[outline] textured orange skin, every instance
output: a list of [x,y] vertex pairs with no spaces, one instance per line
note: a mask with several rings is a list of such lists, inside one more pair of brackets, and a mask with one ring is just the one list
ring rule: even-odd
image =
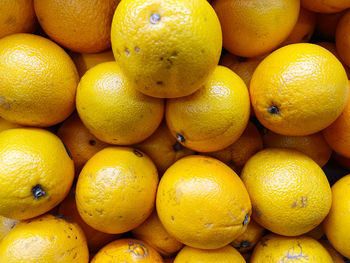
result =
[[158,251],[162,256],[170,256],[174,254],[182,248],[183,244],[178,241],[173,237],[165,230],[158,217],[158,216],[155,210],[148,218],[147,220],[138,227],[131,231],[137,239],[145,241]]
[[4,217],[0,216],[0,241],[10,232],[12,228],[18,224],[20,222],[17,220],[11,219]]
[[3,131],[9,129],[17,128],[21,128],[22,126],[16,123],[10,122],[2,118],[0,118],[0,131]]
[[292,31],[297,21],[300,7],[300,1],[296,0],[262,0],[258,1],[252,0],[216,0],[213,4],[221,23],[223,34],[223,45],[230,53],[244,57],[256,57],[270,52],[281,44],[288,36]]
[[325,248],[317,241],[309,237],[302,236],[298,237],[288,237],[280,236],[273,234],[269,234],[262,239],[257,245],[254,250],[250,262],[253,263],[277,263],[282,262],[305,263],[333,263],[332,258]]
[[0,92],[1,96],[0,109],[0,116],[6,120],[24,125],[45,127],[54,125],[64,120],[73,112],[74,108],[75,95],[79,77],[75,66],[72,60],[64,50],[53,42],[45,38],[30,34],[21,33],[8,36],[0,39],[0,73]]
[[226,263],[230,262],[235,263],[245,263],[243,256],[234,248],[230,246],[226,246],[218,249],[212,250],[206,250],[194,248],[186,246],[179,252],[174,261],[174,263],[199,263],[197,262],[204,263]]
[[348,10],[341,18],[337,24],[335,40],[336,44],[336,48],[338,53],[341,58],[345,63],[348,66],[350,66],[350,51],[349,53],[350,39],[349,34],[348,34],[350,26],[350,11]]
[[222,162],[210,157],[196,155],[182,158],[173,164],[165,173],[161,179],[157,192],[156,205],[159,218],[167,232],[186,245],[198,248],[207,249],[214,249],[222,247],[230,243],[238,236],[245,231],[251,212],[251,206],[248,194],[242,182],[235,172]]
[[301,6],[314,12],[321,13],[336,13],[344,10],[350,7],[350,0],[301,0]]
[[65,263],[89,263],[89,254],[84,233],[78,225],[52,215],[45,215],[40,217],[22,222],[10,231],[8,235],[4,238],[0,244],[0,262],[13,263],[52,263],[56,262]]
[[304,154],[294,150],[281,148],[268,148],[261,151],[250,158],[244,167],[241,176],[251,198],[253,209],[253,217],[255,221],[267,229],[278,234],[288,236],[295,236],[303,234],[309,231],[321,223],[330,210],[332,199],[330,187],[326,176],[320,167],[309,157]]
[[121,262],[136,263],[162,263],[164,262],[158,252],[146,243],[135,239],[121,239],[110,243],[101,249],[95,256],[90,263],[117,263]]
[[340,253],[346,257],[350,258],[350,217],[349,212],[350,202],[349,189],[350,179],[350,175],[346,175],[337,181],[332,187],[332,195],[333,201],[331,209],[328,215],[323,223],[323,227],[326,235],[328,239],[331,243],[334,248]]
[[34,8],[40,24],[46,34],[56,42],[72,51],[84,53],[95,53],[100,52],[110,47],[110,34],[112,18],[115,10],[120,0],[106,0],[102,1],[96,0],[73,0],[69,1],[51,0],[34,0]]
[[[19,128],[2,131],[0,136],[0,215],[10,218],[21,220],[35,217],[47,212],[56,206],[66,197],[72,184],[74,176],[74,164],[60,139],[52,133],[42,129],[30,128]],[[45,190],[46,195],[40,196],[36,199],[32,189],[39,184],[44,192]]]
[[334,263],[345,263],[342,257],[326,240],[321,240],[319,241],[328,252],[332,258]]
[[328,14],[326,13],[317,13],[316,16],[316,33],[324,39],[328,41],[333,41],[335,37],[337,25],[339,21],[346,11],[341,12]]
[[[125,75],[134,84],[134,88],[147,95],[162,98],[172,98],[186,96],[196,91],[203,85],[218,63],[222,46],[222,36],[220,23],[211,5],[205,0],[123,0],[117,8],[113,19],[111,35],[112,47],[115,58]],[[152,14],[159,14],[159,19],[152,20]]]
[[158,176],[156,168],[150,158],[143,153],[135,149],[126,147],[107,147],[96,154],[86,163],[79,176],[76,189],[76,197],[77,207],[80,215],[85,222],[92,227],[102,232],[113,234],[123,233],[134,229],[147,219],[153,210],[158,182]]

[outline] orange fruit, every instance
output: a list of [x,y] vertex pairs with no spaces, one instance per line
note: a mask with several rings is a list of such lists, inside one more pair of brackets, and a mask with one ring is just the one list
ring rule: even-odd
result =
[[15,34],[0,39],[0,73],[0,91],[1,95],[0,106],[0,116],[8,121],[31,126],[41,126],[45,127],[54,125],[64,120],[73,112],[76,89],[78,82],[78,74],[75,66],[73,62],[65,51],[53,42],[45,38],[30,34]]
[[317,35],[324,39],[328,41],[334,41],[337,25],[339,21],[345,12],[346,11],[341,11],[343,12],[333,13],[328,13],[330,14],[324,13],[316,13],[316,31]]
[[226,148],[234,142],[241,136],[247,125],[250,113],[250,106],[248,89],[240,77],[228,68],[222,66],[218,66],[215,70],[204,87],[200,89],[191,95],[182,98],[170,99],[166,100],[166,121],[170,131],[175,138],[183,145],[188,148],[196,151],[205,152],[217,151]]
[[210,250],[205,250],[186,246],[179,252],[174,261],[174,263],[225,263],[229,262],[240,263],[245,263],[245,261],[241,254],[237,250],[230,246],[226,246],[218,249]]
[[323,227],[326,235],[328,239],[336,250],[346,257],[350,257],[350,217],[348,212],[350,205],[349,187],[350,181],[350,175],[346,175],[337,181],[332,187],[332,206],[328,215],[323,223]]
[[277,134],[271,131],[267,131],[267,133],[263,135],[264,146],[267,148],[288,148],[297,150],[307,155],[315,161],[319,166],[323,167],[327,163],[330,158],[332,153],[332,149],[330,148],[321,132],[309,135],[301,136],[289,136]]
[[262,61],[254,72],[250,85],[250,91],[251,101],[257,118],[265,127],[279,134],[294,136],[301,136],[315,133],[329,126],[341,113],[345,107],[348,96],[348,81],[346,73],[342,65],[339,61],[332,53],[321,47],[313,44],[302,43],[285,46],[273,52]]
[[257,245],[254,250],[251,259],[250,263],[267,263],[288,262],[305,263],[303,262],[322,263],[334,263],[330,255],[324,247],[320,243],[313,239],[309,237],[302,236],[298,237],[289,237],[279,236],[274,234],[270,234],[262,238],[262,239]]
[[337,51],[342,60],[344,61],[347,66],[350,66],[350,54],[349,50],[350,42],[350,36],[349,38],[348,33],[350,26],[350,11],[347,11],[341,18],[337,24],[335,40],[336,46]]
[[34,219],[21,222],[12,229],[4,239],[0,242],[0,262],[13,263],[46,263],[50,262],[71,263],[89,263],[89,254],[84,233],[77,224],[68,221],[62,218],[51,215],[45,215]]
[[345,263],[341,255],[332,247],[330,243],[325,240],[321,240],[319,241],[322,245],[328,252],[332,258],[334,263]]
[[148,219],[139,226],[132,230],[132,235],[133,234],[135,238],[145,241],[155,249],[163,256],[170,256],[174,254],[182,248],[183,244],[178,241],[173,237],[165,230],[158,217],[158,216],[155,210],[148,218]]
[[230,243],[238,236],[245,231],[246,227],[249,222],[251,211],[251,203],[247,192],[242,182],[235,172],[223,163],[213,158],[204,156],[187,156],[174,163],[165,173],[160,181],[157,193],[156,204],[158,215],[161,222],[168,233],[184,244],[192,247],[206,249],[216,249],[224,246]]
[[350,0],[301,0],[301,6],[305,8],[318,13],[334,13],[339,12],[346,9],[350,7]]
[[116,10],[113,20],[111,33],[112,47],[115,58],[126,77],[134,84],[134,88],[147,95],[155,97],[170,98],[186,96],[196,91],[203,85],[218,63],[222,46],[222,36],[220,23],[211,5],[205,0],[123,0]]
[[330,210],[332,199],[330,187],[326,176],[318,164],[309,157],[302,153],[291,149],[275,148],[268,148],[259,152],[249,159],[242,171],[241,177],[246,187],[252,202],[254,220],[265,228],[277,234],[288,236],[295,236],[303,234],[309,231],[321,223]]
[[331,148],[338,153],[350,159],[350,102],[349,98],[345,108],[339,117],[329,126],[323,130],[323,134],[325,139]]
[[20,221],[8,218],[1,216],[0,217],[0,242]]
[[350,170],[350,158],[345,157],[335,152],[334,151],[334,155],[333,156],[337,163],[338,163],[344,168]]
[[81,120],[91,133],[96,136],[99,140],[112,144],[127,145],[138,143],[144,140],[151,135],[157,129],[163,118],[164,112],[164,101],[161,99],[149,97],[133,89],[116,62],[105,62],[94,67],[87,71],[81,79],[77,89],[76,104],[77,110]]
[[76,177],[78,172],[82,169],[83,165],[96,153],[104,148],[108,146],[108,144],[98,140],[95,136],[91,134],[81,121],[76,113],[62,123],[56,134],[63,142],[69,150],[73,159],[76,172]]
[[102,1],[96,0],[75,0],[67,2],[63,2],[59,0],[34,0],[34,6],[36,15],[41,26],[47,35],[62,46],[76,52],[89,53],[95,53],[100,52],[110,47],[110,34],[112,18],[115,10],[120,0],[106,0]]
[[195,152],[182,146],[170,132],[165,122],[162,122],[158,128],[152,135],[142,142],[134,146],[144,152],[150,157],[157,167],[159,174],[161,175],[176,161],[185,156],[193,154]]
[[10,122],[0,117],[0,131],[3,131],[9,129],[17,128],[21,128],[22,126],[16,123]]
[[259,1],[251,0],[216,0],[213,5],[221,23],[223,35],[223,45],[226,50],[233,54],[244,57],[256,57],[267,53],[278,47],[288,36],[292,31],[297,21],[300,7],[300,1],[296,0],[263,0]]
[[37,24],[33,4],[33,0],[2,0],[0,8],[0,38],[9,35],[17,33],[26,33],[33,32],[35,29]]
[[263,143],[262,138],[258,130],[252,122],[248,122],[248,124],[245,130],[238,140],[228,147],[222,150],[214,152],[209,152],[205,154],[213,157],[227,164],[234,169],[235,172],[240,173],[244,165],[248,160],[252,156],[259,151],[263,149]]
[[134,239],[121,239],[110,243],[101,249],[94,257],[91,262],[92,263],[126,262],[131,263],[163,263],[163,260],[156,250],[147,244],[141,241]]
[[163,259],[164,263],[173,263],[175,259],[176,258],[165,258]]
[[76,189],[76,200],[79,213],[83,220],[89,225],[99,231],[112,234],[116,234],[126,232],[135,228],[145,221],[152,212],[154,204],[158,182],[158,176],[156,168],[150,158],[143,153],[135,149],[124,147],[108,147],[95,154],[84,166],[79,176]]
[[320,240],[324,235],[324,233],[323,228],[321,223],[320,225],[319,225],[310,231],[306,233],[305,232],[305,236],[308,236],[316,240]]

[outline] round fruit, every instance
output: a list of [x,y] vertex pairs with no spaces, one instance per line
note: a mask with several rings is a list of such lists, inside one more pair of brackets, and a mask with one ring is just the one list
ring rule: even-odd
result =
[[328,252],[332,258],[333,259],[333,263],[345,263],[342,257],[330,244],[330,243],[325,240],[321,240],[319,241],[322,245]]
[[60,203],[68,193],[73,181],[74,175],[74,165],[69,153],[59,138],[46,130],[30,128],[19,128],[2,131],[0,135],[0,215],[10,218],[21,220],[38,216],[50,210]]
[[301,5],[305,8],[318,13],[336,13],[346,9],[350,7],[350,0],[301,0]]
[[350,38],[348,34],[350,27],[350,11],[347,11],[342,17],[338,23],[337,25],[335,38],[336,46],[338,53],[343,61],[345,62],[347,66],[350,66],[350,54],[349,50],[350,42]]
[[332,187],[332,200],[333,198],[332,206],[328,215],[324,221],[323,225],[325,233],[328,239],[336,250],[346,257],[350,257],[350,244],[349,240],[350,234],[350,216],[348,212],[350,208],[350,194],[349,196],[350,175],[346,175],[346,176],[337,181]]
[[163,119],[164,111],[164,103],[162,99],[153,98],[145,95],[132,88],[129,81],[125,78],[116,62],[105,62],[92,68],[82,77],[77,89],[76,104],[77,110],[82,121],[91,133],[102,141],[112,144],[124,145],[128,145],[140,142],[150,136],[157,128]]
[[268,148],[261,151],[250,158],[244,167],[242,172],[241,177],[247,189],[252,202],[253,210],[253,217],[255,221],[267,229],[278,234],[288,236],[295,236],[303,234],[309,231],[321,223],[330,210],[332,199],[330,186],[326,176],[318,164],[309,157],[302,153],[291,149],[275,148]]
[[88,263],[89,259],[89,253],[84,234],[78,225],[68,221],[60,217],[56,217],[52,215],[46,215],[34,219],[21,222],[14,228],[9,233],[0,244],[0,262],[13,263],[46,263],[50,262],[71,263]]
[[279,46],[288,36],[292,31],[298,19],[300,4],[300,0],[262,0],[258,1],[252,0],[215,0],[213,6],[220,20],[223,33],[223,45],[230,53],[244,57],[254,57],[262,55],[271,51]]
[[321,223],[320,225],[319,225],[310,231],[306,233],[305,232],[305,236],[311,237],[312,238],[316,240],[320,240],[324,235],[324,231]]
[[22,126],[16,123],[10,122],[0,117],[0,131],[3,131],[9,129],[17,128],[21,128]]
[[150,158],[143,153],[135,149],[123,147],[107,147],[96,154],[86,163],[79,176],[76,189],[76,200],[79,213],[84,221],[92,227],[102,232],[113,234],[126,232],[135,228],[145,221],[152,212],[154,205],[158,180],[158,176],[156,168]]
[[165,230],[158,217],[158,216],[155,210],[148,219],[142,224],[136,228],[132,231],[133,235],[138,239],[145,241],[158,251],[161,255],[166,256],[171,256],[182,248],[183,244],[178,241],[173,237]]
[[317,13],[316,16],[316,32],[318,36],[322,39],[333,42],[335,37],[337,24],[346,11],[341,12],[328,14],[326,13]]
[[313,44],[303,43],[298,44],[292,44],[281,48],[268,55],[259,65],[253,75],[250,85],[250,90],[251,100],[256,116],[263,125],[274,132],[285,135],[298,136],[307,135],[318,132],[331,124],[341,113],[345,107],[348,96],[348,81],[346,73],[342,65],[334,55],[322,47]]
[[11,219],[4,217],[0,216],[0,241],[12,230],[14,226],[15,226],[20,222],[17,220]]
[[289,237],[279,236],[274,234],[270,234],[262,238],[262,239],[257,245],[254,250],[251,259],[250,263],[277,263],[281,262],[310,263],[334,263],[330,255],[324,247],[320,243],[313,239],[309,237],[302,236],[298,237]]
[[218,63],[222,46],[222,36],[220,23],[213,9],[206,0],[124,0],[118,5],[113,19],[111,35],[113,53],[123,72],[129,80],[133,83],[135,88],[147,95],[155,97],[170,98],[186,96],[196,91],[203,85]]
[[247,125],[250,113],[250,106],[248,89],[240,77],[228,68],[221,66],[217,67],[203,88],[200,89],[191,95],[185,97],[167,100],[166,105],[166,120],[170,131],[177,140],[186,147],[196,151],[205,152],[217,151],[226,148],[234,142],[241,136]]
[[213,158],[204,156],[189,156],[181,159],[176,162],[166,171],[161,180],[158,189],[156,203],[158,215],[160,220],[167,232],[181,242],[189,246],[205,249],[214,249],[222,247],[230,243],[238,236],[245,231],[247,224],[249,223],[251,211],[251,203],[247,192],[242,182],[235,172],[223,163]]
[[197,262],[204,263],[226,263],[230,262],[235,263],[246,263],[243,257],[237,250],[229,245],[218,249],[210,250],[205,250],[191,247],[187,246],[182,249],[175,258],[174,263],[199,263]]
[[111,24],[114,12],[119,2],[118,0],[72,0],[68,2],[57,0],[34,0],[34,8],[40,24],[48,36],[61,45],[73,51],[87,53],[95,53],[100,52],[110,47],[110,36]]
[[53,42],[49,40],[39,36],[28,34],[15,34],[0,39],[0,113],[1,117],[9,121],[18,123],[23,125],[47,127],[59,123],[68,117],[74,109],[74,104],[76,89],[78,82],[78,74],[73,62],[65,51]]
[[163,260],[156,250],[155,250],[150,246],[143,242],[135,239],[121,239],[110,243],[101,249],[95,256],[90,263],[98,263],[117,262],[140,263],[163,263]]

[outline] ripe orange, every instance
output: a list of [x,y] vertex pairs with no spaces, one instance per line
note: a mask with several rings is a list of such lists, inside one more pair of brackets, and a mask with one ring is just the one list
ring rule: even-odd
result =
[[350,51],[349,53],[350,39],[349,34],[348,34],[350,26],[350,11],[348,10],[342,17],[338,23],[337,25],[336,32],[335,40],[337,51],[342,60],[345,62],[347,66],[350,66]]
[[21,128],[22,126],[16,123],[10,122],[0,117],[0,131],[3,131],[9,129],[17,128]]
[[318,13],[334,13],[339,12],[346,9],[350,7],[350,0],[301,0],[301,6],[305,8]]
[[321,240],[319,241],[322,245],[328,252],[332,258],[333,259],[333,263],[345,263],[341,255],[332,247],[330,243],[325,240]]

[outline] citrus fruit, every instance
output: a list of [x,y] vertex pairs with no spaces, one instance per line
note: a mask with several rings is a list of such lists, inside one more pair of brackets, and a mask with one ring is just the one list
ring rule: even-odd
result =
[[164,263],[173,263],[175,259],[176,258],[165,258],[163,259]]
[[73,181],[74,175],[74,165],[64,145],[58,137],[51,133],[45,130],[33,128],[18,128],[1,131],[0,136],[0,215],[19,220],[31,218],[43,214],[58,205],[65,197],[68,193]]
[[158,217],[158,216],[155,210],[148,219],[138,227],[132,230],[133,235],[138,239],[146,242],[158,251],[161,255],[166,256],[170,256],[174,254],[182,248],[183,244],[178,241],[173,237],[165,230]]
[[11,231],[13,227],[17,225],[20,222],[17,220],[11,219],[1,216],[0,217],[0,241]]
[[305,236],[308,236],[316,240],[320,240],[324,235],[324,233],[323,228],[321,223],[320,225],[319,225],[310,231],[306,233],[305,232]]
[[249,159],[242,171],[241,177],[247,189],[252,202],[253,210],[253,217],[255,221],[267,229],[278,234],[288,236],[295,236],[303,234],[309,231],[321,223],[330,210],[332,199],[330,187],[326,176],[318,164],[305,154],[291,149],[275,148],[268,148],[259,152]]
[[95,256],[90,263],[103,263],[112,262],[145,263],[163,263],[163,260],[157,251],[147,244],[141,241],[134,239],[121,239],[110,243],[101,249]]
[[247,224],[249,223],[251,211],[251,203],[247,192],[242,182],[235,172],[222,162],[210,157],[202,156],[188,156],[181,159],[174,163],[165,173],[160,181],[157,193],[156,205],[159,218],[164,227],[170,235],[174,236],[177,240],[186,245],[198,248],[207,249],[214,249],[222,247],[230,243],[238,236],[245,231]]
[[205,86],[191,95],[182,98],[168,99],[166,103],[166,120],[170,131],[177,139],[181,144],[190,149],[201,152],[208,152],[220,150],[229,146],[240,137],[247,125],[250,113],[250,106],[248,89],[240,77],[228,68],[218,65],[214,72],[210,77]]
[[85,222],[92,227],[102,232],[113,234],[126,232],[135,228],[145,221],[152,212],[154,205],[158,180],[158,176],[156,168],[150,158],[143,153],[133,148],[121,147],[108,147],[95,154],[84,166],[79,176],[76,189],[76,197],[77,207],[80,215]]
[[162,99],[154,98],[145,95],[130,87],[130,83],[124,76],[116,62],[105,62],[92,68],[82,77],[77,90],[76,105],[79,116],[84,124],[92,134],[102,141],[112,144],[127,145],[137,143],[142,141],[151,135],[157,128],[163,119],[164,111],[164,103]]
[[250,85],[250,92],[251,100],[256,116],[265,127],[277,133],[285,135],[298,136],[307,135],[318,132],[331,124],[341,113],[345,107],[348,96],[348,81],[346,73],[342,65],[334,55],[322,47],[312,44],[302,43],[285,46],[273,52],[264,59],[259,65],[253,75]]
[[267,131],[267,133],[263,135],[263,140],[265,148],[288,148],[297,150],[307,155],[311,158],[321,167],[322,167],[327,163],[330,158],[332,153],[332,149],[330,148],[321,132],[309,135],[301,136],[289,136],[277,134],[271,131]]
[[62,218],[51,215],[45,215],[37,218],[21,222],[13,228],[5,238],[0,242],[0,262],[13,263],[46,263],[50,262],[71,263],[89,263],[89,254],[84,233],[77,224],[68,221]]
[[350,205],[349,187],[350,181],[350,175],[346,175],[337,181],[332,187],[332,206],[328,215],[323,223],[323,227],[326,235],[328,239],[336,250],[346,257],[350,257],[350,224],[349,213],[348,213]]
[[305,8],[318,13],[334,13],[339,12],[346,9],[350,7],[350,0],[301,0],[301,6]]
[[252,0],[216,0],[213,5],[221,23],[223,34],[223,45],[226,50],[233,54],[244,57],[254,57],[262,55],[271,51],[279,46],[288,36],[292,31],[297,21],[300,7],[300,1],[296,0],[262,0],[258,1]]
[[78,177],[78,172],[82,169],[83,165],[96,153],[104,148],[108,146],[108,144],[98,140],[95,136],[91,134],[81,121],[76,113],[63,122],[63,123],[57,131],[57,135],[63,142],[69,150],[73,159],[76,172]]
[[332,247],[330,243],[325,240],[321,240],[319,241],[322,245],[328,252],[332,258],[334,263],[345,263],[341,255]]
[[237,250],[232,247],[228,245],[219,249],[207,250],[200,249],[187,246],[182,249],[175,258],[174,263],[199,263],[197,262],[204,263],[225,263],[229,262],[240,263],[245,263],[245,261],[241,254]]
[[334,151],[334,155],[333,156],[337,163],[341,165],[344,168],[348,170],[350,170],[350,158],[345,157],[335,152]]
[[350,26],[350,11],[347,11],[341,18],[338,23],[337,25],[335,38],[336,48],[338,53],[341,58],[345,63],[348,66],[350,66],[350,54],[349,50],[350,42],[350,38],[348,35],[349,30]]
[[56,42],[65,47],[76,52],[91,53],[95,53],[100,52],[110,47],[110,34],[112,18],[115,10],[119,2],[118,0],[106,0],[102,1],[96,0],[73,0],[68,2],[57,0],[34,0],[34,6],[36,15],[41,26],[44,30],[46,34]]
[[68,117],[74,109],[74,104],[76,89],[78,82],[78,74],[75,66],[73,62],[65,51],[53,42],[45,38],[30,34],[25,34],[21,33],[8,36],[0,39],[0,70],[2,73],[0,77],[0,116],[8,121],[30,126],[41,126],[46,127],[59,123]]
[[333,261],[330,255],[324,247],[320,243],[313,239],[309,237],[302,236],[298,237],[289,237],[279,236],[274,234],[270,234],[262,238],[262,239],[257,245],[254,250],[251,259],[250,263],[267,263],[290,262],[298,262],[302,263],[306,262],[319,263],[332,263]]
[[111,35],[112,47],[115,58],[124,74],[131,82],[136,89],[149,96],[165,98],[171,98],[189,95],[199,89],[213,71],[219,60],[222,44],[222,36],[220,23],[213,9],[206,0],[124,0],[118,5],[113,19]]
[[0,117],[0,131],[3,131],[9,129],[17,128],[21,128],[22,126],[16,123],[10,122]]

